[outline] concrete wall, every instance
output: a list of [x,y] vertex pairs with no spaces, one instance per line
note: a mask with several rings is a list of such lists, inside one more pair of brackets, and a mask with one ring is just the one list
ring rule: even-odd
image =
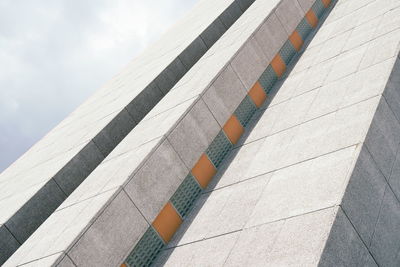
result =
[[244,138],[228,155],[228,159],[220,168],[216,178],[201,196],[190,215],[158,259],[156,265],[175,266],[201,266],[212,262],[216,266],[398,266],[400,262],[399,214],[398,189],[399,109],[398,92],[400,87],[398,62],[400,23],[398,15],[400,11],[400,1],[338,1],[329,16],[288,73],[287,77],[279,82],[272,92],[270,100],[255,116]]
[[182,77],[240,16],[254,0],[232,0],[210,1],[202,1],[163,37],[134,60],[130,64],[64,120],[18,160],[0,175],[0,233],[7,236],[0,244],[0,265],[21,244],[31,235],[34,231],[62,202],[100,163],[114,148]]
[[[257,0],[192,68],[16,252],[4,266],[27,265],[103,266],[149,264],[156,258],[155,265],[178,266],[289,266],[398,266],[400,243],[397,232],[400,222],[398,187],[399,113],[399,73],[400,3],[396,0],[340,0],[328,6],[330,1]],[[306,38],[318,21],[320,26]]]
[[[257,1],[246,12],[204,56],[150,112],[107,157],[99,166],[63,203],[9,260],[4,266],[20,264],[63,252],[77,265],[87,265],[94,264],[114,265],[122,262],[163,209],[166,204],[201,156],[207,149],[241,103],[252,96],[253,86],[275,55],[281,48],[297,25],[304,18],[305,10],[295,1],[294,10],[292,1]],[[280,20],[292,21],[292,29],[283,27]],[[276,35],[270,44],[267,40],[269,33]],[[53,262],[59,262],[65,255],[61,253]],[[265,44],[260,46],[256,38]],[[225,97],[229,93],[233,97]]]

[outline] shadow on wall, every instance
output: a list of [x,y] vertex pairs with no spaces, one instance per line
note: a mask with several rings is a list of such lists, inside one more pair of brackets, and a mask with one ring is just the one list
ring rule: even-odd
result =
[[399,53],[377,108],[349,181],[320,260],[320,266],[354,266],[400,266],[400,260],[400,146],[400,53]]

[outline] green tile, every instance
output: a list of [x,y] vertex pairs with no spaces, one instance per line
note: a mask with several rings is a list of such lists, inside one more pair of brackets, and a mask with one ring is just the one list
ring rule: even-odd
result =
[[281,49],[279,53],[281,57],[287,66],[289,64],[295,55],[297,51],[295,49],[292,44],[289,40],[287,40]]
[[201,193],[202,189],[193,176],[190,173],[184,180],[175,193],[172,197],[171,200],[172,203],[182,218],[183,218],[187,215],[197,198]]
[[303,18],[299,24],[296,29],[298,33],[299,33],[303,40],[303,41],[307,39],[308,36],[312,30],[312,26],[309,24],[305,18]]
[[320,18],[321,18],[325,11],[325,7],[322,1],[323,0],[315,0],[317,1],[313,4],[312,9],[317,17]]
[[262,86],[264,90],[267,94],[269,93],[276,82],[278,78],[276,74],[271,65],[269,65],[265,71],[264,71],[259,80],[259,81]]
[[247,124],[256,110],[257,110],[257,108],[249,96],[246,96],[235,111],[234,113],[243,127],[246,127]]
[[206,153],[209,158],[217,169],[226,155],[230,150],[232,146],[232,144],[223,131],[220,131],[219,133],[210,145],[207,150]]
[[140,240],[126,260],[126,265],[130,267],[137,266],[150,266],[161,250],[164,246],[164,243],[154,229],[150,226],[146,232]]

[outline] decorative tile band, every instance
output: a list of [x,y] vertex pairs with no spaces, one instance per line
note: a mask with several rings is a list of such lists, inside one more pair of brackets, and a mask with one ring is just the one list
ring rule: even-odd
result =
[[173,205],[176,209],[182,218],[184,219],[201,193],[202,189],[200,185],[194,177],[190,173],[184,180],[175,193],[172,197],[171,201]]
[[257,108],[254,103],[248,95],[242,100],[237,109],[235,110],[234,114],[239,121],[243,127],[246,127],[252,116],[255,112],[257,109]]
[[196,200],[212,179],[222,162],[233,146],[237,143],[244,132],[245,128],[252,117],[256,110],[262,106],[271,90],[278,79],[282,77],[291,61],[302,46],[307,37],[316,26],[327,8],[328,8],[332,0],[317,0],[306,14],[289,38],[251,89],[225,124],[221,130],[181,184],[170,200],[164,207],[130,254],[121,266],[127,267],[138,266],[150,266],[158,254],[162,249],[170,240],[189,212]]
[[154,227],[149,227],[127,259],[124,264],[122,264],[123,267],[130,266],[150,266],[164,245],[164,243],[162,240],[153,228]]

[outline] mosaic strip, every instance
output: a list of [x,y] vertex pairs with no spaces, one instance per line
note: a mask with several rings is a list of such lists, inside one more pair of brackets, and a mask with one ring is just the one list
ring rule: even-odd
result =
[[125,265],[130,267],[143,266],[150,266],[158,254],[164,246],[164,242],[162,240],[153,228],[150,226],[126,260]]
[[312,31],[312,27],[307,21],[304,17],[299,24],[296,29],[297,31],[300,35],[303,40],[306,40],[308,36],[311,32]]
[[272,90],[273,86],[276,82],[278,79],[278,78],[274,70],[273,70],[271,65],[269,65],[265,71],[263,73],[259,79],[259,81],[262,86],[264,90],[267,94]]
[[257,109],[257,108],[254,103],[250,98],[249,96],[246,96],[240,104],[234,113],[243,127],[246,127],[252,116],[255,112]]
[[218,168],[224,158],[231,148],[232,147],[232,143],[230,142],[228,138],[223,131],[220,131],[219,133],[208,148],[206,152],[207,155],[216,168]]
[[182,218],[186,216],[192,207],[195,201],[202,191],[202,189],[198,183],[192,175],[193,174],[189,174],[184,180],[175,193],[171,199],[171,201],[174,206]]
[[[201,193],[206,187],[216,173],[218,168],[237,140],[233,141],[232,135],[241,135],[255,112],[262,104],[278,79],[282,76],[287,66],[293,58],[301,45],[311,32],[314,25],[323,14],[331,1],[329,0],[317,0],[305,17],[301,21],[292,35],[296,35],[295,38],[301,37],[301,40],[292,39],[287,41],[273,60],[263,73],[257,82],[239,105],[220,133],[219,133],[182,183],[157,218],[165,216],[167,207],[172,215],[168,215],[163,219],[165,224],[170,224],[169,220],[174,221],[174,212],[179,215],[179,220],[185,218]],[[146,232],[142,238],[128,257],[123,265],[128,266],[149,266],[163,247],[166,239],[170,239],[175,232],[177,228],[176,224],[170,227],[172,232],[168,238],[162,237],[164,230],[155,230],[158,226],[154,228],[156,219]],[[261,88],[266,94],[264,97],[260,92]]]
[[317,18],[321,18],[325,11],[325,7],[324,3],[320,0],[317,0],[313,5],[311,9],[312,9],[317,17]]
[[296,54],[297,51],[296,50],[293,46],[291,42],[288,39],[284,44],[280,51],[279,52],[280,55],[286,65],[287,66]]

